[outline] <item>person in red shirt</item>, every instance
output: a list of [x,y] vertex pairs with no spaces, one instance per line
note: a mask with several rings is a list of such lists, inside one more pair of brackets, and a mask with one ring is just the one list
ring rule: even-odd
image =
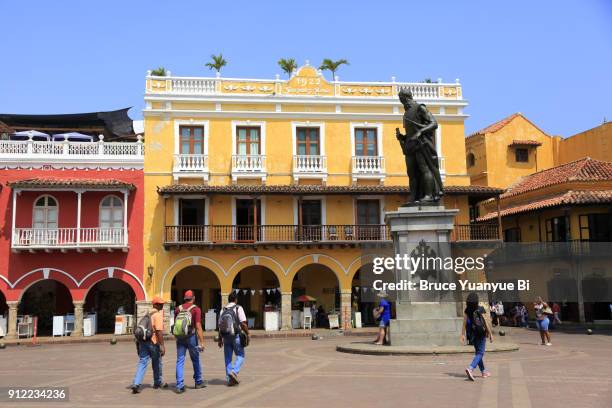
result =
[[188,350],[191,359],[194,371],[195,389],[207,387],[202,378],[202,370],[199,355],[204,349],[204,338],[201,320],[201,309],[194,304],[195,297],[192,290],[187,290],[184,295],[184,303],[175,309],[175,317],[179,314],[181,310],[190,310],[191,316],[191,333],[185,337],[176,338],[177,353],[176,374],[176,392],[181,393],[185,391],[184,378],[184,369],[186,353]]

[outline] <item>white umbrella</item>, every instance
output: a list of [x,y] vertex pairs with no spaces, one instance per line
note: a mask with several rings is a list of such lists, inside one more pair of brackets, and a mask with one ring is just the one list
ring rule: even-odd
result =
[[25,137],[29,138],[30,137],[39,139],[44,138],[44,140],[48,140],[50,139],[50,135],[49,134],[34,130],[29,130],[25,131],[22,131],[16,132],[12,135],[20,137]]
[[88,141],[92,141],[93,137],[91,136],[76,132],[69,132],[65,133],[57,134],[53,135],[53,141],[70,140]]

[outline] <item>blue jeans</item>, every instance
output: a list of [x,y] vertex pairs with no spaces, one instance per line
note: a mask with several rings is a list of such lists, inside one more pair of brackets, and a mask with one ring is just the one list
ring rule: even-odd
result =
[[196,384],[200,384],[203,382],[201,365],[199,357],[198,343],[195,334],[188,337],[179,339],[176,340],[177,353],[176,374],[176,388],[180,389],[184,388],[184,369],[186,353],[188,349],[193,366],[194,372],[193,378]]
[[[240,340],[240,336],[224,336],[223,339],[224,350],[224,354],[226,370],[226,374],[228,377],[231,372],[238,374],[244,361],[245,353],[244,348],[241,344]],[[234,363],[232,365],[233,354],[236,353],[236,358]]]
[[471,364],[470,365],[470,369],[475,369],[477,365],[482,373],[485,369],[483,358],[485,353],[486,343],[486,337],[476,337],[473,339],[473,343],[475,350],[475,355]]
[[139,360],[136,373],[133,382],[134,385],[141,385],[144,375],[146,371],[149,359],[152,361],[154,385],[161,385],[163,381],[162,378],[162,363],[159,345],[148,342],[146,343],[138,343],[138,352]]

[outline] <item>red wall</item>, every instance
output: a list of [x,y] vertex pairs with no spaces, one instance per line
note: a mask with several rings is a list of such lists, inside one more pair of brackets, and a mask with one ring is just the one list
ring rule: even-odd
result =
[[[20,170],[5,169],[0,171],[0,183],[2,187],[0,191],[0,289],[9,301],[19,299],[24,288],[43,278],[43,270],[29,275],[23,279],[12,290],[6,280],[13,284],[28,272],[42,268],[50,268],[49,278],[59,280],[69,288],[74,300],[84,300],[87,290],[101,279],[109,277],[107,268],[115,268],[114,277],[123,279],[135,290],[137,300],[144,299],[145,295],[141,285],[143,281],[143,227],[144,183],[143,170]],[[75,250],[68,250],[65,254],[56,249],[50,253],[39,251],[32,253],[25,251],[15,253],[11,252],[12,218],[12,192],[7,182],[38,177],[49,178],[57,178],[116,179],[133,184],[136,188],[130,191],[128,201],[128,235],[129,249],[127,253],[117,250],[110,252],[100,250],[97,254],[85,248],[81,254]],[[76,227],[77,209],[77,196],[75,192],[41,191],[31,192],[23,191],[17,198],[17,208],[16,227],[31,227],[33,201],[42,194],[48,193],[57,199],[59,207],[59,227]],[[82,197],[82,227],[98,227],[99,205],[102,198],[113,192],[85,191]],[[89,273],[105,268],[77,286],[73,280],[81,282]],[[123,193],[117,192],[117,196],[123,201]],[[136,276],[137,280],[125,271],[129,271]],[[69,274],[73,279],[66,276],[59,271]]]

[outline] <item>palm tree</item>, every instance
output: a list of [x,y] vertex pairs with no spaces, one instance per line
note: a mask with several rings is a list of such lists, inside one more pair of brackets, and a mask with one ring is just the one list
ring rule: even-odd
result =
[[222,68],[227,65],[227,62],[223,57],[221,53],[218,55],[211,55],[211,62],[206,63],[205,66],[212,70],[214,69],[218,74]]
[[338,69],[341,65],[349,65],[349,62],[345,59],[341,59],[336,61],[330,60],[332,59],[324,58],[321,65],[319,68],[321,70],[328,70],[331,72],[332,76],[332,80],[335,80],[336,75],[335,74]]
[[287,59],[281,58],[278,62],[278,64],[281,68],[288,76],[289,77],[291,77],[292,72],[297,69],[297,64],[294,58],[291,58]]
[[166,76],[167,74],[167,72],[165,68],[163,67],[159,67],[151,71],[151,75],[154,76]]

